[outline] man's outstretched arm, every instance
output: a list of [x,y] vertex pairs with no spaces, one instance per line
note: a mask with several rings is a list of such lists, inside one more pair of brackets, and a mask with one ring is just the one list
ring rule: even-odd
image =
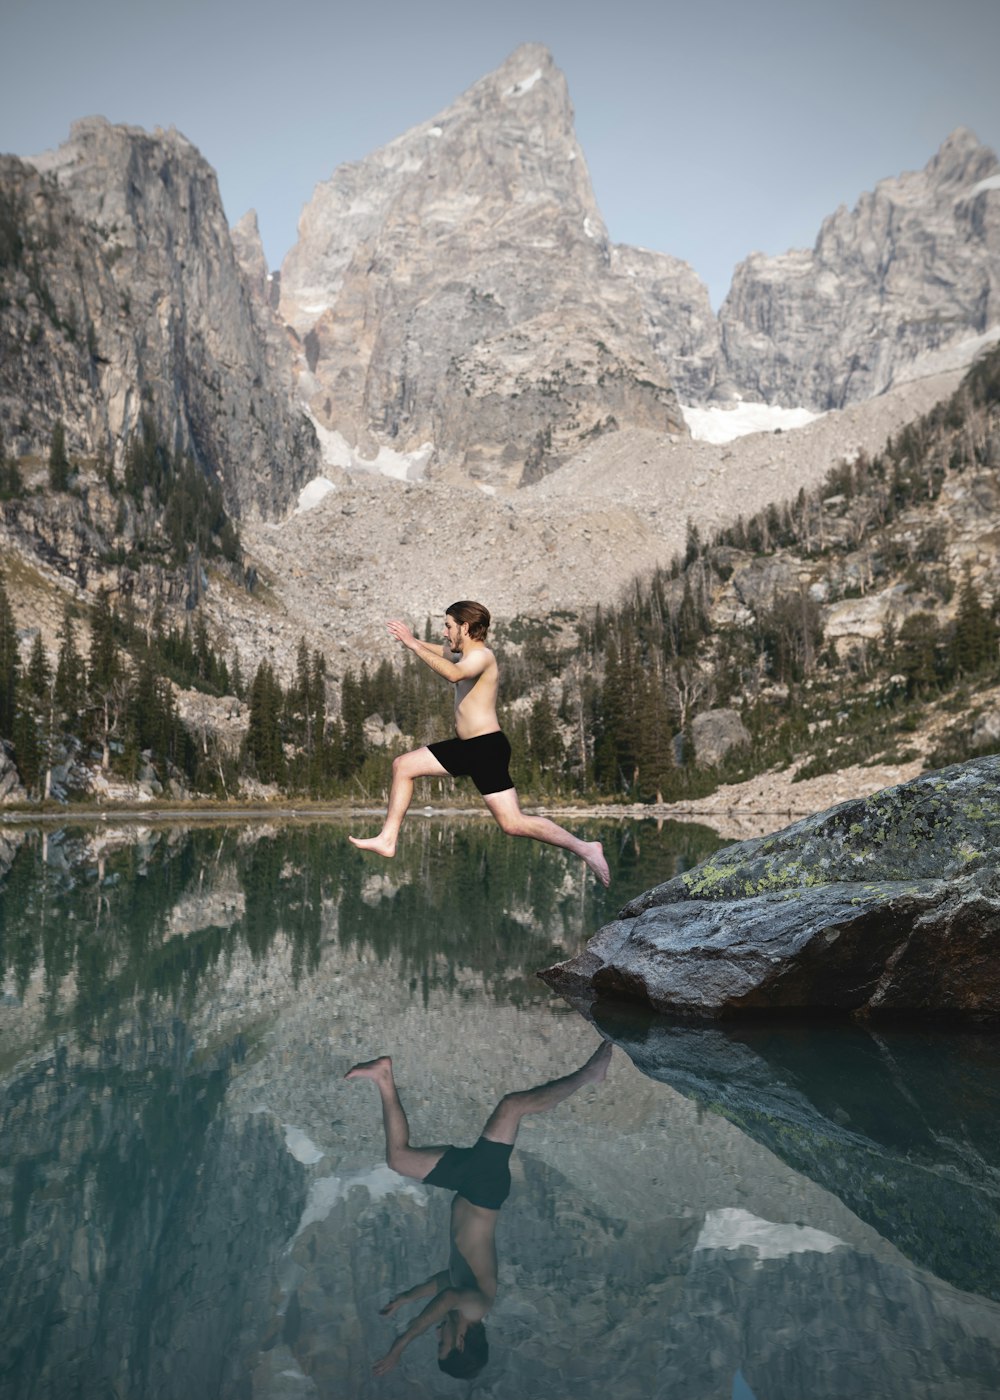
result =
[[489,661],[490,653],[486,648],[476,648],[469,656],[461,656],[457,662],[450,660],[444,653],[444,649],[422,641],[415,636],[406,624],[398,620],[393,620],[388,623],[390,634],[408,648],[440,676],[453,683],[474,678],[484,670]]
[[398,1308],[423,1297],[431,1296],[443,1291],[449,1286],[450,1278],[449,1270],[445,1269],[437,1273],[426,1280],[397,1295],[379,1311],[381,1315],[388,1316],[395,1312]]
[[382,1375],[391,1370],[397,1365],[404,1350],[413,1340],[438,1322],[442,1321],[452,1307],[456,1306],[460,1295],[458,1291],[447,1287],[429,1303],[394,1342],[384,1357],[374,1364],[373,1371],[375,1375]]

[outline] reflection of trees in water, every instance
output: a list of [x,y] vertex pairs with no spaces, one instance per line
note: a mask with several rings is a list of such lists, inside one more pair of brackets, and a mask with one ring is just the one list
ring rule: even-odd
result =
[[479,975],[493,994],[507,1000],[539,995],[533,971],[566,953],[631,895],[694,864],[720,844],[712,832],[670,823],[661,830],[607,825],[595,829],[606,845],[614,878],[613,893],[605,892],[574,863],[534,842],[511,840],[484,821],[411,823],[394,862],[374,861],[351,848],[341,827],[319,823],[279,828],[252,825],[91,834],[81,830],[29,835],[11,861],[0,891],[0,977],[10,976],[20,999],[39,968],[43,971],[47,1021],[53,1025],[69,1013],[77,1028],[95,1030],[126,999],[144,1006],[155,997],[188,1009],[204,977],[244,947],[256,962],[266,957],[280,937],[288,945],[294,982],[317,969],[331,910],[337,909],[341,943],[395,962],[416,987],[458,986],[464,971]]

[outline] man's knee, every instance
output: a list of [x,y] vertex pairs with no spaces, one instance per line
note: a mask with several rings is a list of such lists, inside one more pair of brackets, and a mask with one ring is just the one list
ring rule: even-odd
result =
[[522,813],[518,811],[501,810],[493,810],[494,817],[503,832],[508,835],[516,836],[525,834],[525,820]]
[[392,761],[392,771],[393,777],[412,777],[417,763],[418,756],[417,752],[409,752],[396,756]]

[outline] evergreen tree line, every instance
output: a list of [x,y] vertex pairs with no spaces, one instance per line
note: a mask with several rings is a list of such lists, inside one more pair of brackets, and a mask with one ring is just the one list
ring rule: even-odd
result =
[[170,564],[183,563],[195,550],[205,559],[220,556],[232,562],[239,562],[242,555],[237,529],[225,511],[220,485],[210,478],[187,455],[170,451],[160,437],[152,416],[145,412],[126,449],[123,486],[125,495],[131,502],[143,523],[141,534],[143,552],[154,550],[155,530],[151,527],[158,520]]
[[[935,500],[949,476],[977,466],[993,468],[1000,387],[1000,351],[977,363],[953,398],[898,434],[878,457],[838,465],[819,489],[762,511],[705,541],[689,526],[684,554],[578,624],[576,641],[560,644],[554,624],[518,621],[495,641],[508,700],[530,697],[500,713],[515,749],[514,778],[523,791],[551,796],[585,793],[636,799],[693,795],[713,784],[694,766],[690,724],[705,708],[738,705],[752,743],[710,778],[738,777],[809,750],[812,728],[831,726],[861,754],[885,746],[886,708],[901,711],[964,681],[998,675],[999,611],[981,598],[970,573],[948,580],[933,531],[906,530],[913,563],[934,563],[943,597],[959,592],[953,623],[925,610],[912,615],[853,658],[841,659],[823,636],[820,605],[803,587],[746,610],[739,624],[713,625],[712,601],[741,557],[794,549],[803,555],[856,553],[863,537],[876,573],[899,569],[892,523],[901,513]],[[77,721],[83,738],[108,745],[127,766],[144,747],[169,760],[205,791],[225,792],[245,774],[309,796],[359,795],[382,798],[394,749],[366,739],[364,721],[375,713],[417,745],[451,733],[453,692],[415,658],[347,671],[341,680],[339,713],[332,709],[324,657],[300,644],[292,683],[284,688],[269,661],[262,662],[249,684],[211,648],[203,618],[167,629],[160,613],[141,625],[126,602],[119,614],[103,600],[95,611],[90,665],[81,668],[64,625],[55,675],[44,678],[44,656],[33,657],[21,682],[35,714],[34,732],[45,731],[40,716],[48,702],[49,723]],[[249,728],[240,754],[224,756],[206,735],[183,739],[169,700],[168,679],[218,695],[234,692],[248,703]],[[166,461],[149,426],[131,456],[126,486],[134,501],[162,498]],[[0,646],[0,733],[10,736],[28,700],[17,701],[18,662],[9,642]],[[109,675],[130,693],[118,710],[107,700]],[[833,737],[816,762],[837,766]],[[76,673],[84,700],[73,700]]]
[[78,744],[98,755],[104,768],[134,778],[141,772],[145,753],[165,774],[171,767],[193,780],[199,767],[194,742],[177,715],[172,686],[159,673],[153,653],[127,659],[116,641],[113,615],[105,597],[100,598],[92,611],[90,654],[85,662],[78,645],[76,621],[69,605],[64,612],[54,668],[46,655],[40,633],[36,633],[27,662],[21,663],[14,622],[5,586],[0,577],[0,739],[11,741],[19,776],[31,796],[48,797],[54,767],[71,757]]

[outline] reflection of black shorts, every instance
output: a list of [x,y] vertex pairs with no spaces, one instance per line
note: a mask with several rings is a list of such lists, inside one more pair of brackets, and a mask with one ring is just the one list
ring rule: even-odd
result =
[[505,735],[499,730],[464,740],[459,738],[428,744],[429,750],[452,777],[470,776],[482,796],[512,789],[514,784],[509,771],[511,747]]
[[499,1210],[511,1191],[511,1176],[509,1167],[512,1145],[500,1143],[481,1137],[472,1148],[448,1147],[436,1165],[423,1180],[426,1184],[454,1191],[474,1205],[493,1210]]

